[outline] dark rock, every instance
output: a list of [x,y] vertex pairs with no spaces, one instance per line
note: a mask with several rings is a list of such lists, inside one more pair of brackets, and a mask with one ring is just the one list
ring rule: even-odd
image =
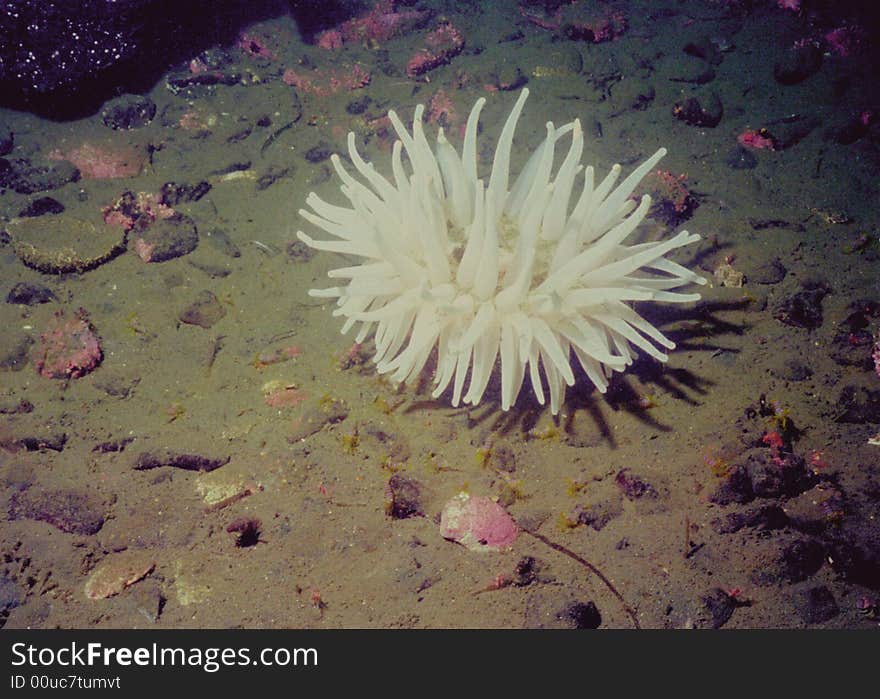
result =
[[186,324],[195,325],[206,329],[210,328],[226,315],[226,310],[213,293],[207,290],[203,290],[196,298],[195,301],[185,308],[179,315],[180,321]]
[[716,73],[711,64],[699,59],[689,57],[681,61],[677,61],[675,67],[676,71],[674,75],[670,76],[669,80],[673,82],[678,82],[701,85],[710,82],[715,79]]
[[156,114],[156,105],[149,97],[138,95],[123,95],[108,102],[102,112],[102,120],[105,125],[115,130],[127,130],[140,128],[150,123]]
[[331,146],[322,143],[311,148],[305,152],[304,156],[307,161],[311,163],[316,164],[328,159],[335,152]]
[[140,257],[146,262],[157,263],[167,261],[187,254],[195,250],[198,244],[198,233],[192,220],[187,217],[178,214],[166,219],[158,219],[152,223],[145,229],[134,234],[134,246]]
[[838,615],[840,610],[832,593],[825,585],[819,585],[800,592],[794,598],[794,605],[799,616],[806,624],[816,624],[826,622]]
[[559,619],[565,621],[574,629],[597,629],[601,624],[601,615],[595,603],[591,601],[585,603],[577,601],[569,604],[557,615]]
[[163,184],[160,190],[160,199],[161,203],[173,208],[181,203],[195,202],[199,200],[207,194],[212,188],[211,184],[204,180],[193,184],[180,184],[173,182],[167,182]]
[[14,144],[14,134],[11,132],[6,132],[4,131],[2,136],[0,136],[0,156],[5,156],[13,150]]
[[372,99],[367,95],[350,101],[346,107],[346,113],[353,115],[359,115],[364,113],[367,109],[372,101]]
[[8,293],[6,299],[7,303],[32,306],[58,300],[55,294],[49,289],[41,284],[25,282],[18,282]]
[[683,48],[684,53],[702,59],[712,65],[720,65],[723,60],[723,53],[712,39],[708,37],[704,37],[699,40],[687,43]]
[[785,578],[790,582],[800,582],[815,574],[821,567],[825,558],[825,548],[818,542],[811,539],[794,541],[785,548],[782,554],[781,561]]
[[23,414],[27,414],[33,412],[34,408],[33,404],[29,400],[23,399],[16,401],[14,400],[4,399],[0,401],[0,414],[6,415]]
[[838,414],[835,418],[836,422],[853,424],[880,423],[880,390],[874,390],[852,385],[847,385],[842,390],[837,403]]
[[83,535],[92,535],[100,531],[104,523],[104,506],[102,501],[88,491],[76,489],[47,490],[34,494],[29,490],[22,493],[16,493],[10,498],[9,511],[9,520],[25,519],[46,522],[64,532]]
[[738,605],[735,597],[720,588],[714,588],[701,598],[705,609],[710,613],[710,624],[711,628],[716,629],[720,628],[730,619]]
[[576,519],[578,523],[592,527],[596,531],[600,531],[612,520],[623,513],[623,504],[622,499],[619,495],[613,498],[609,498],[599,499],[595,502],[583,505],[578,505],[575,510]]
[[770,373],[775,377],[788,381],[799,382],[807,379],[813,374],[812,370],[807,366],[798,360],[785,357],[786,356],[777,356],[772,362],[769,368]]
[[77,182],[80,178],[80,172],[76,167],[67,161],[59,161],[49,165],[32,165],[30,161],[22,158],[10,160],[0,159],[0,188],[8,188],[18,193],[27,195],[59,188],[70,182]]
[[197,269],[213,279],[227,277],[232,271],[230,267],[224,263],[215,263],[201,259],[189,259],[188,261],[191,266]]
[[215,228],[205,234],[205,238],[210,246],[222,254],[231,258],[237,258],[241,256],[241,251],[224,230],[219,228]]
[[195,73],[188,72],[171,76],[166,80],[166,86],[173,95],[185,91],[188,96],[196,97],[208,94],[210,90],[199,88],[212,88],[219,85],[232,86],[240,84],[242,80],[242,74],[236,71],[225,72],[215,71]]
[[299,240],[293,240],[286,245],[285,250],[289,261],[294,262],[307,262],[312,259],[315,253],[313,249],[303,242]]
[[740,145],[736,145],[729,151],[725,157],[725,163],[729,168],[738,170],[743,169],[752,169],[756,167],[758,162],[757,157],[750,151],[746,148]]
[[632,473],[631,469],[625,468],[618,472],[615,478],[615,482],[622,492],[628,499],[633,500],[639,499],[644,497],[651,498],[658,498],[658,491],[649,483],[640,477]]
[[754,283],[766,285],[771,285],[781,282],[784,278],[787,272],[786,268],[778,258],[764,262],[753,270],[749,272],[748,278],[750,283]]
[[806,42],[805,44],[793,48],[786,52],[785,56],[774,65],[774,78],[783,85],[793,85],[803,81],[814,74],[820,69],[822,62],[822,50],[811,42]]
[[22,217],[35,217],[47,214],[56,214],[61,213],[66,209],[62,203],[51,197],[45,196],[34,200],[18,214]]
[[815,288],[800,291],[782,300],[777,306],[774,312],[774,317],[787,325],[811,329],[819,328],[823,322],[822,301],[828,292],[828,287],[820,286]]
[[24,333],[17,333],[5,332],[0,334],[0,371],[19,371],[25,368],[29,362],[30,349],[33,344],[33,338]]
[[773,455],[770,449],[755,449],[750,452],[746,467],[752,482],[752,488],[755,495],[759,497],[770,498],[784,495],[789,497],[797,495],[809,489],[815,485],[817,478],[812,469],[808,468],[803,458],[795,454]]
[[842,529],[830,529],[824,540],[829,552],[829,559],[832,569],[844,580],[876,590],[880,590],[880,533],[873,522],[851,522],[845,522]]
[[523,556],[517,563],[514,569],[513,584],[518,587],[524,587],[531,584],[539,579],[538,576],[542,566],[538,560],[532,556]]
[[185,470],[203,472],[210,472],[227,464],[230,460],[231,456],[219,457],[211,457],[198,454],[183,453],[168,449],[141,452],[134,460],[133,470],[150,470],[164,466],[168,466]]
[[12,579],[5,576],[7,575],[0,575],[0,629],[4,626],[5,622],[10,610],[18,606],[24,602],[26,596],[25,591]]
[[712,91],[698,98],[692,96],[674,104],[672,110],[673,116],[691,126],[711,128],[717,126],[723,115],[723,105],[717,94]]
[[257,191],[263,191],[273,185],[279,180],[291,174],[292,167],[273,166],[267,168],[265,172],[258,177],[256,183],[256,187]]
[[56,433],[49,433],[41,435],[26,435],[15,438],[13,444],[15,448],[23,448],[28,452],[49,450],[58,452],[62,452],[67,441],[67,434],[62,432]]
[[386,486],[385,511],[392,519],[404,519],[416,516],[424,516],[423,508],[421,502],[421,487],[417,480],[408,477],[401,473],[393,473]]
[[118,370],[111,369],[99,374],[94,381],[94,387],[112,397],[123,399],[128,397],[140,381],[140,376]]
[[736,466],[725,478],[719,485],[711,497],[711,501],[720,505],[727,505],[733,503],[737,503],[742,504],[747,503],[754,499],[754,492],[752,488],[752,482],[747,470],[742,466]]

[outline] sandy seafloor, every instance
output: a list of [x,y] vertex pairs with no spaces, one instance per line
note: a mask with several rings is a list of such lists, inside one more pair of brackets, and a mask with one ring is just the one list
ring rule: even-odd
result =
[[[880,379],[872,365],[870,334],[878,330],[878,186],[880,131],[873,121],[846,145],[840,135],[863,112],[880,109],[863,54],[825,52],[819,71],[793,86],[774,81],[773,69],[795,42],[834,28],[764,3],[743,14],[735,2],[614,2],[628,16],[628,30],[612,42],[568,41],[523,19],[514,3],[416,2],[438,14],[426,27],[383,43],[326,51],[304,41],[293,19],[285,14],[242,28],[272,50],[268,59],[228,46],[224,71],[241,73],[241,84],[171,92],[162,79],[146,95],[157,104],[157,116],[143,128],[111,132],[96,115],[58,123],[7,109],[0,119],[16,135],[13,153],[36,162],[83,142],[151,145],[152,160],[136,178],[77,181],[36,195],[2,192],[0,211],[7,231],[33,199],[50,194],[67,209],[39,219],[62,231],[72,218],[93,221],[125,192],[156,192],[164,182],[213,185],[206,196],[174,207],[195,222],[200,242],[192,253],[164,262],[145,263],[133,248],[92,271],[51,276],[23,266],[8,238],[0,249],[0,293],[21,282],[43,285],[57,298],[43,305],[0,304],[2,487],[0,602],[5,627],[167,628],[198,627],[669,627],[876,628],[880,585],[880,447],[867,443],[880,429]],[[700,302],[683,306],[643,305],[641,312],[679,344],[665,365],[643,356],[601,396],[580,372],[557,419],[534,400],[527,381],[513,410],[502,413],[497,375],[478,407],[450,408],[448,396],[431,400],[429,374],[420,386],[394,387],[350,353],[353,338],[308,289],[327,285],[326,272],[344,261],[326,252],[302,260],[290,246],[299,228],[321,235],[297,214],[310,190],[342,204],[330,161],[309,150],[342,151],[350,129],[381,172],[390,173],[389,142],[374,122],[392,107],[405,118],[442,89],[455,107],[452,142],[475,99],[486,96],[481,135],[483,172],[516,92],[487,90],[520,72],[531,92],[515,138],[514,171],[543,137],[545,123],[581,119],[587,136],[583,160],[603,175],[615,161],[631,168],[663,145],[670,150],[660,167],[685,178],[693,209],[671,226],[658,218],[635,234],[647,241],[685,227],[704,239],[672,256],[710,279]],[[475,552],[439,536],[442,505],[461,491],[497,498],[524,529],[510,550]],[[56,310],[69,316],[83,307],[103,344],[104,361],[92,372],[70,381],[39,376],[32,355]],[[422,79],[407,78],[403,67],[443,16],[465,35],[466,50]],[[284,84],[284,69],[347,69],[357,63],[372,74],[368,87],[320,97]],[[690,126],[672,115],[675,102],[711,93],[724,105],[717,127]],[[136,470],[143,453],[186,454],[229,461],[210,473],[169,466]],[[207,289],[226,313],[209,328],[181,322],[181,312]],[[738,134],[763,127],[790,136],[785,148],[736,152]],[[798,294],[823,313],[815,328],[785,324]],[[240,548],[228,526],[243,516],[261,520],[258,543]],[[725,259],[745,277],[743,286],[722,286],[712,273]],[[301,440],[303,420],[331,409],[337,418]],[[115,570],[98,600],[86,596],[86,581]],[[714,63],[684,53],[688,43],[718,48]],[[293,406],[271,407],[265,393],[281,385]],[[294,345],[296,357],[273,363],[256,359]],[[786,441],[777,452],[763,438],[776,429]],[[709,66],[716,75],[703,84],[687,83]],[[245,174],[222,177],[236,163]]]

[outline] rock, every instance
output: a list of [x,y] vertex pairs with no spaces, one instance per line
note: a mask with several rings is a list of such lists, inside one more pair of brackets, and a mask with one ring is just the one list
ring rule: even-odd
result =
[[48,196],[44,196],[34,200],[19,213],[19,217],[36,217],[48,214],[57,214],[62,213],[65,209],[64,205],[60,202],[53,198]]
[[715,79],[716,73],[711,64],[693,57],[689,57],[685,59],[676,61],[675,67],[676,71],[674,75],[669,78],[671,82],[680,82],[700,85],[708,83]]
[[159,450],[142,452],[134,459],[133,470],[149,470],[165,466],[169,466],[191,471],[206,472],[214,471],[230,462],[231,456],[217,457],[212,457],[191,453],[180,452],[169,449],[161,449]]
[[393,519],[403,519],[424,515],[421,502],[421,487],[417,480],[408,477],[401,473],[393,473],[385,487],[385,513]]
[[827,484],[820,484],[815,487],[795,497],[789,499],[784,503],[783,508],[792,525],[799,530],[808,533],[820,533],[837,512],[841,512],[843,508],[843,497],[837,489]]
[[121,370],[102,371],[96,378],[94,384],[95,388],[102,391],[109,396],[116,398],[123,399],[128,397],[141,380],[140,376],[129,371]]
[[150,552],[140,551],[125,551],[120,553],[111,554],[101,561],[91,574],[85,585],[85,596],[91,600],[105,599],[120,593],[132,585],[145,578],[155,568],[155,562]]
[[[219,228],[215,228],[204,234],[209,246],[219,253],[230,258],[239,258],[241,254],[240,250],[236,244],[232,241],[227,232]],[[311,251],[304,243],[303,245]]]
[[793,600],[797,613],[806,624],[817,624],[830,620],[839,614],[839,608],[830,590],[824,585],[819,585],[803,591],[796,595]]
[[196,249],[199,240],[197,230],[192,220],[180,214],[175,214],[167,218],[160,218],[154,221],[149,227],[134,234],[134,249],[144,262],[155,263],[162,262],[186,255]]
[[473,551],[481,551],[498,550],[510,547],[516,539],[518,532],[517,524],[502,507],[488,497],[472,495],[462,492],[446,503],[441,513],[440,532],[442,537],[459,543]]
[[781,282],[784,278],[787,272],[786,268],[778,258],[764,262],[749,273],[749,282],[764,285],[771,285]]
[[804,44],[791,49],[775,64],[773,73],[776,81],[784,85],[793,85],[801,82],[816,73],[820,69],[822,62],[822,50],[811,42],[805,42]]
[[40,375],[48,378],[63,379],[78,378],[92,371],[101,363],[103,356],[101,343],[85,312],[81,308],[73,318],[66,319],[63,310],[58,311],[49,323],[45,332],[41,334],[34,356],[35,368]]
[[4,575],[0,575],[0,625],[4,624],[10,610],[18,606],[24,602],[26,597],[25,591],[12,579]]
[[325,143],[320,143],[307,150],[304,154],[305,159],[312,164],[316,164],[327,160],[335,152],[333,147]]
[[821,567],[825,558],[825,549],[819,542],[811,539],[797,540],[786,546],[781,557],[781,563],[784,577],[790,582],[800,582],[814,575]]
[[880,391],[847,384],[842,390],[836,405],[839,412],[835,418],[836,422],[853,424],[880,423]]
[[77,182],[81,176],[80,172],[73,164],[66,161],[61,161],[52,165],[33,165],[30,160],[22,158],[8,160],[0,158],[0,188],[8,188],[20,194],[30,194],[59,188],[70,182]]
[[615,478],[615,482],[625,496],[631,500],[636,500],[645,497],[655,499],[658,497],[658,491],[649,483],[641,477],[636,475],[628,468],[624,468],[618,472]]
[[704,606],[710,616],[709,625],[714,629],[721,628],[731,617],[738,605],[735,597],[720,588],[714,588],[701,598]]
[[736,466],[724,479],[719,485],[711,497],[711,501],[720,505],[727,505],[733,503],[743,504],[749,502],[754,499],[754,493],[752,487],[752,482],[746,469],[742,466]]
[[800,291],[782,300],[777,306],[774,312],[774,317],[787,325],[811,329],[819,328],[823,323],[822,301],[829,291],[826,287],[820,286],[815,288]]
[[203,289],[192,303],[180,312],[179,319],[182,323],[199,326],[206,329],[210,328],[226,315],[226,311],[215,295],[211,292]]
[[575,515],[578,523],[592,527],[596,531],[600,531],[612,520],[623,513],[623,506],[622,497],[618,495],[615,497],[598,499],[594,502],[582,505],[578,505],[575,509]]
[[150,123],[155,116],[157,108],[155,103],[150,98],[139,95],[123,95],[107,102],[101,116],[103,123],[114,130],[128,130],[142,127]]
[[303,242],[299,240],[294,240],[285,245],[285,250],[288,262],[301,263],[310,261],[316,252],[313,249]]
[[84,273],[110,261],[126,250],[126,233],[115,226],[78,218],[63,213],[50,216],[23,219],[8,228],[13,244],[13,250],[25,266],[47,274]]
[[55,294],[48,288],[41,284],[25,282],[19,282],[13,286],[7,295],[6,300],[7,303],[31,306],[58,300]]
[[597,629],[601,624],[601,614],[593,601],[583,602],[577,601],[567,604],[557,616],[561,619],[569,622],[571,628],[578,629]]
[[58,489],[33,493],[29,490],[11,495],[9,507],[9,520],[25,519],[46,522],[63,532],[82,535],[92,535],[100,531],[104,523],[104,505],[100,499],[88,491],[80,489]]
[[752,490],[757,497],[770,498],[782,496],[795,496],[812,487],[816,482],[816,475],[807,465],[803,458],[795,454],[785,454],[781,456],[774,456],[769,449],[758,448],[750,451],[747,458],[746,467],[752,483]]
[[721,100],[715,92],[710,92],[699,97],[691,96],[682,101],[677,102],[673,105],[672,112],[673,116],[691,126],[711,128],[717,126],[723,115],[723,106]]
[[338,423],[346,419],[348,415],[348,408],[342,400],[318,400],[317,404],[305,410],[294,422],[291,432],[287,437],[287,441],[292,444],[296,443],[320,431],[325,425]]
[[181,184],[173,182],[167,182],[163,184],[160,190],[160,203],[171,208],[181,203],[188,203],[198,201],[202,198],[212,189],[212,185],[204,179],[194,184]]
[[779,355],[772,358],[768,369],[774,377],[788,381],[798,382],[806,380],[813,374],[812,369],[798,360]]
[[25,368],[29,361],[30,349],[34,341],[30,336],[22,332],[5,332],[0,334],[0,371],[19,371]]

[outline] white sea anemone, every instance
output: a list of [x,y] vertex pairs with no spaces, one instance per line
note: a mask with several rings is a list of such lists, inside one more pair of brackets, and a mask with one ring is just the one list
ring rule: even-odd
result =
[[[700,294],[670,291],[690,283],[705,284],[703,278],[664,255],[700,239],[684,230],[668,240],[623,244],[647,215],[652,198],[630,199],[636,186],[667,152],[662,147],[618,184],[619,164],[596,186],[593,168],[580,165],[584,142],[579,119],[558,128],[548,121],[544,138],[510,189],[508,184],[512,137],[529,90],[523,89],[502,129],[487,186],[477,173],[477,124],[486,98],[478,99],[469,114],[461,157],[440,129],[433,152],[423,131],[424,105],[416,106],[411,133],[392,110],[388,115],[399,138],[393,146],[390,181],[357,153],[354,133],[348,135],[349,154],[362,182],[345,170],[337,154],[331,158],[349,206],[330,205],[312,191],[300,215],[335,238],[321,241],[299,231],[299,238],[313,248],[353,256],[357,264],[330,270],[328,277],[346,281],[345,285],[309,291],[312,297],[337,299],[334,315],[345,317],[342,333],[359,324],[357,343],[374,334],[376,368],[395,382],[415,381],[437,347],[434,398],[439,397],[452,383],[452,405],[480,403],[500,354],[501,408],[507,410],[515,403],[528,366],[532,388],[539,403],[546,402],[539,365],[549,388],[551,411],[559,412],[566,386],[575,384],[571,352],[598,390],[604,392],[613,371],[622,371],[633,362],[636,347],[661,361],[675,344],[631,308],[630,302],[693,302]],[[555,145],[570,134],[570,148],[553,176]]]

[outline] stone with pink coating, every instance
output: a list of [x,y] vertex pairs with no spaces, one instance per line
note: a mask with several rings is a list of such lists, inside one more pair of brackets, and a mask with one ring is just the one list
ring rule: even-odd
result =
[[518,534],[518,528],[515,522],[505,509],[488,497],[471,495],[465,492],[461,492],[448,501],[441,512],[440,531],[443,537],[461,544],[472,551],[497,551],[511,547]]

